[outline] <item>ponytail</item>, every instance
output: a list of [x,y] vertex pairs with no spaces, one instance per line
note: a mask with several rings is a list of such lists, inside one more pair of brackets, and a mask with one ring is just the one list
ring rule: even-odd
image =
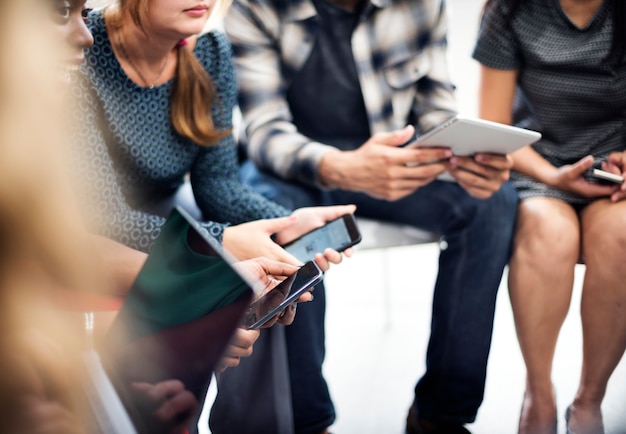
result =
[[[230,129],[222,130],[216,129],[212,116],[212,109],[215,103],[218,103],[217,94],[213,81],[187,44],[182,41],[177,46],[177,68],[170,99],[170,120],[175,131],[182,136],[200,145],[206,146],[214,144],[231,133]],[[107,11],[107,18],[112,26],[119,27],[121,23],[122,10],[129,13],[133,21],[139,28],[143,29],[141,18],[148,12],[148,0],[119,0],[119,3]]]

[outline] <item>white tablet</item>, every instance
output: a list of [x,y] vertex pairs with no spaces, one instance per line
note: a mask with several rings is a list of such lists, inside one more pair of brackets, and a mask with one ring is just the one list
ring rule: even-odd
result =
[[456,156],[467,156],[479,153],[508,154],[537,141],[541,138],[541,134],[538,132],[513,126],[461,115],[457,115],[452,118],[423,134],[407,145],[407,147],[449,147]]

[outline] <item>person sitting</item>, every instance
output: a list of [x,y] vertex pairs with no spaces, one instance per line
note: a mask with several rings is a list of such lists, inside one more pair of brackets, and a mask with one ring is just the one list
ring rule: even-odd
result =
[[[407,224],[443,235],[447,247],[441,251],[437,281],[435,286],[431,335],[427,355],[427,370],[417,385],[407,421],[407,432],[467,432],[463,425],[473,421],[482,402],[497,290],[509,255],[517,202],[516,192],[507,181],[511,164],[510,157],[482,154],[471,157],[452,156],[448,149],[412,149],[401,147],[415,136],[450,118],[456,111],[454,92],[447,70],[446,49],[447,14],[445,1],[308,0],[286,3],[273,0],[235,0],[223,23],[232,44],[240,90],[239,103],[243,118],[243,142],[248,158],[240,172],[250,187],[290,209],[313,205],[355,203],[358,215],[378,220]],[[324,355],[324,296],[318,287],[313,305],[299,313],[296,324],[286,330],[296,433],[322,433],[334,422],[335,411],[322,370]],[[436,179],[447,170],[455,182]]]
[[519,433],[557,433],[556,392],[551,380],[552,364],[559,332],[570,306],[575,266],[582,257],[586,267],[582,291],[581,311],[583,339],[583,364],[578,390],[567,412],[567,431],[579,434],[604,433],[601,406],[610,376],[626,349],[626,273],[623,266],[626,244],[623,228],[626,214],[626,185],[596,183],[585,176],[595,164],[624,177],[626,135],[624,109],[626,105],[626,80],[625,43],[626,7],[622,0],[594,1],[489,0],[486,4],[474,56],[481,64],[480,117],[537,130],[544,136],[539,142],[514,153],[512,181],[520,196],[517,225],[508,281],[518,340],[526,367],[526,387],[519,423]]

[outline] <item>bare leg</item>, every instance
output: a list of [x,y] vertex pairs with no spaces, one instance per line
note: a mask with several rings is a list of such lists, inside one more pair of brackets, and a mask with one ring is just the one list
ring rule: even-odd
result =
[[531,434],[556,433],[556,403],[551,378],[552,362],[559,331],[569,309],[574,275],[574,269],[579,253],[579,225],[578,216],[571,206],[560,200],[542,197],[527,199],[520,202],[514,249],[509,268],[509,289],[519,343],[527,371],[527,384],[518,432]]
[[583,364],[580,384],[573,404],[571,408],[570,429],[577,434],[596,434],[603,433],[601,406],[609,378],[626,350],[626,268],[624,264],[626,252],[626,202],[611,204],[607,199],[593,203],[584,210],[581,216],[583,231],[583,253],[585,257],[586,267],[581,306],[583,333]]

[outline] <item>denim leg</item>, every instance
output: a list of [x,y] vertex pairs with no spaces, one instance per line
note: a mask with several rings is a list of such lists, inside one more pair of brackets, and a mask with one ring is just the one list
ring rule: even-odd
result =
[[[325,355],[325,331],[324,327],[325,311],[325,289],[323,283],[318,284],[313,292],[314,300],[299,307],[294,322],[285,329],[294,421],[296,434],[318,434],[334,422],[335,412],[328,388],[322,372],[322,367]],[[245,162],[242,167],[240,174],[243,182],[252,186],[258,192],[289,209],[325,204],[326,200],[323,192],[293,183],[283,181],[271,175],[259,171],[249,162]]]
[[416,386],[416,404],[419,416],[435,422],[466,423],[473,422],[483,399],[488,356],[490,349],[496,298],[504,267],[509,259],[517,209],[517,195],[510,184],[506,184],[488,200],[480,201],[468,197],[455,203],[455,215],[451,217],[443,231],[448,246],[440,255],[438,276],[435,286],[430,339],[427,352],[426,373]]
[[463,424],[473,422],[483,398],[487,363],[491,341],[496,297],[503,271],[509,257],[517,207],[517,196],[512,186],[507,183],[487,201],[470,197],[458,184],[436,181],[398,202],[384,202],[352,194],[344,194],[343,200],[358,201],[357,213],[365,216],[410,224],[442,234],[448,246],[440,254],[438,275],[434,291],[431,331],[427,355],[427,370],[416,386],[414,404],[420,417],[438,423]]
[[[330,195],[333,203],[356,203],[358,215],[383,220],[409,224],[440,233],[448,245],[440,254],[438,275],[434,291],[431,331],[426,360],[427,370],[415,388],[415,405],[420,417],[438,423],[464,424],[473,422],[483,398],[487,363],[491,341],[496,297],[504,268],[509,258],[517,208],[517,194],[508,182],[488,200],[474,199],[456,183],[435,181],[402,200],[391,202],[374,199],[364,194],[335,190]],[[322,195],[315,203],[326,204],[332,202]],[[318,320],[324,320],[322,310]],[[323,357],[323,346],[319,366]],[[279,203],[281,198],[274,197]]]

